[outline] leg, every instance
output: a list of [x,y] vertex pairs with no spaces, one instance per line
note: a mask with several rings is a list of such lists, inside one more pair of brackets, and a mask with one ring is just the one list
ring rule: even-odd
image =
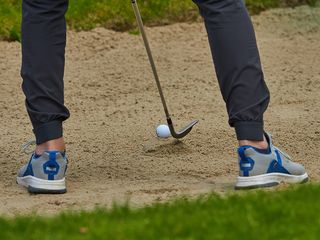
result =
[[62,122],[69,117],[69,111],[64,105],[64,90],[63,81],[65,58],[66,32],[65,14],[68,6],[68,0],[43,0],[39,1],[29,0],[23,0],[22,11],[23,9],[22,28],[22,67],[21,74],[23,78],[23,88],[26,98],[26,107],[31,120],[36,138],[37,147],[27,164],[22,167],[18,173],[17,182],[19,185],[27,187],[29,192],[34,193],[66,193],[65,176],[67,165],[67,159],[65,153],[65,148],[62,136]]
[[57,0],[53,1],[49,0],[38,1],[28,0],[24,0],[22,8],[23,9],[22,28],[22,67],[21,74],[23,78],[23,83],[22,87],[26,97],[26,107],[33,126],[37,144],[37,152],[40,153],[51,148],[57,148],[53,150],[63,150],[64,146],[62,136],[62,122],[69,117],[69,111],[64,105],[64,87],[63,80],[65,59],[66,31],[65,15],[68,5],[68,0]]
[[265,84],[253,27],[245,6],[242,0],[194,0],[198,5],[203,18],[204,17],[217,74],[222,94],[227,106],[230,120],[229,121],[230,125],[235,127],[240,146],[238,149],[239,161],[239,175],[236,185],[236,189],[242,189],[275,186],[282,182],[291,183],[301,183],[308,180],[308,175],[302,165],[293,162],[289,156],[277,148],[273,146],[271,135],[264,134],[263,125],[263,115],[269,103],[269,92]]
[[265,83],[255,36],[253,27],[245,6],[241,0],[194,0],[200,10],[201,14],[204,18],[215,65],[217,75],[222,94],[227,106],[229,117],[229,122],[232,127],[235,127],[238,141],[245,141],[264,142],[263,121],[263,115],[269,103],[269,92]]

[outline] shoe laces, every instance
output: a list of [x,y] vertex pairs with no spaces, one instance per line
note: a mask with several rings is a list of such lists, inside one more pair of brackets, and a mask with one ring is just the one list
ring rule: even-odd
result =
[[36,141],[32,139],[33,140],[28,140],[26,143],[21,146],[21,152],[22,152],[29,155],[30,154],[34,152],[34,150],[30,151],[32,150],[27,150],[31,147],[29,146],[36,145]]

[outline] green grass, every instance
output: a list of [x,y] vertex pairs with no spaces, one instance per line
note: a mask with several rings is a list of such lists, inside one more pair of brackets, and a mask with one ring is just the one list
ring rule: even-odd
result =
[[[130,0],[70,0],[70,7],[67,16],[68,25],[73,29],[78,30],[87,30],[99,26],[103,26],[112,29],[121,31],[128,30],[132,30],[135,26],[135,22],[133,12],[131,8]],[[160,25],[174,22],[189,21],[194,20],[198,18],[198,12],[196,7],[191,0],[140,0],[139,2],[144,20],[149,25]],[[21,0],[0,0],[0,39],[13,40],[20,40]],[[304,4],[314,5],[320,0],[247,0],[248,9],[253,13],[257,13],[265,9],[284,6],[294,6]]]
[[0,5],[0,39],[2,38],[10,40],[19,40],[20,38],[20,23],[21,13],[20,15],[21,10],[21,6],[21,1],[9,0],[1,0]]
[[292,7],[297,6],[303,4],[307,4],[314,7],[315,6],[318,4],[319,0],[246,0],[247,5],[250,12],[253,13],[258,13],[265,10],[272,8],[285,7]]
[[32,239],[53,240],[66,239],[70,240],[83,239],[121,239],[125,240],[134,239],[140,240],[145,239],[165,240],[174,239],[192,239],[196,240],[207,239],[247,239],[291,239],[318,239],[320,235],[320,185],[304,185],[284,191],[278,191],[266,192],[260,191],[221,197],[214,194],[194,200],[181,199],[165,204],[157,204],[139,209],[132,209],[126,206],[114,206],[112,210],[106,210],[98,209],[92,212],[70,213],[64,213],[54,217],[29,216],[10,218],[0,218],[0,239],[8,240],[13,239]]

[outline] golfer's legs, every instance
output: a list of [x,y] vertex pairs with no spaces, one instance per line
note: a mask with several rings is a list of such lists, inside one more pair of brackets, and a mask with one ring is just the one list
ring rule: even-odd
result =
[[269,92],[265,83],[263,74],[253,26],[244,4],[242,0],[193,0],[198,6],[205,21],[216,70],[222,94],[227,106],[229,117],[229,123],[236,128],[238,140],[250,140],[259,141],[263,140],[263,115],[269,103]]
[[23,13],[22,22],[22,67],[21,74],[23,78],[23,83],[22,87],[26,97],[26,107],[32,123],[36,137],[37,144],[62,137],[62,122],[69,117],[69,111],[64,105],[64,86],[63,82],[65,58],[66,32],[65,14],[68,6],[68,0],[43,0],[39,1],[29,0],[23,0],[23,4],[22,9]]

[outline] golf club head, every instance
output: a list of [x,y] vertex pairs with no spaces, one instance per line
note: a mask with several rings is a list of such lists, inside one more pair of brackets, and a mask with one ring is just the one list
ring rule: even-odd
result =
[[193,126],[197,124],[200,121],[196,120],[192,121],[192,122],[182,129],[180,131],[176,132],[174,129],[174,127],[171,118],[168,118],[167,120],[168,126],[170,130],[171,136],[177,139],[180,139],[184,137],[192,130]]

